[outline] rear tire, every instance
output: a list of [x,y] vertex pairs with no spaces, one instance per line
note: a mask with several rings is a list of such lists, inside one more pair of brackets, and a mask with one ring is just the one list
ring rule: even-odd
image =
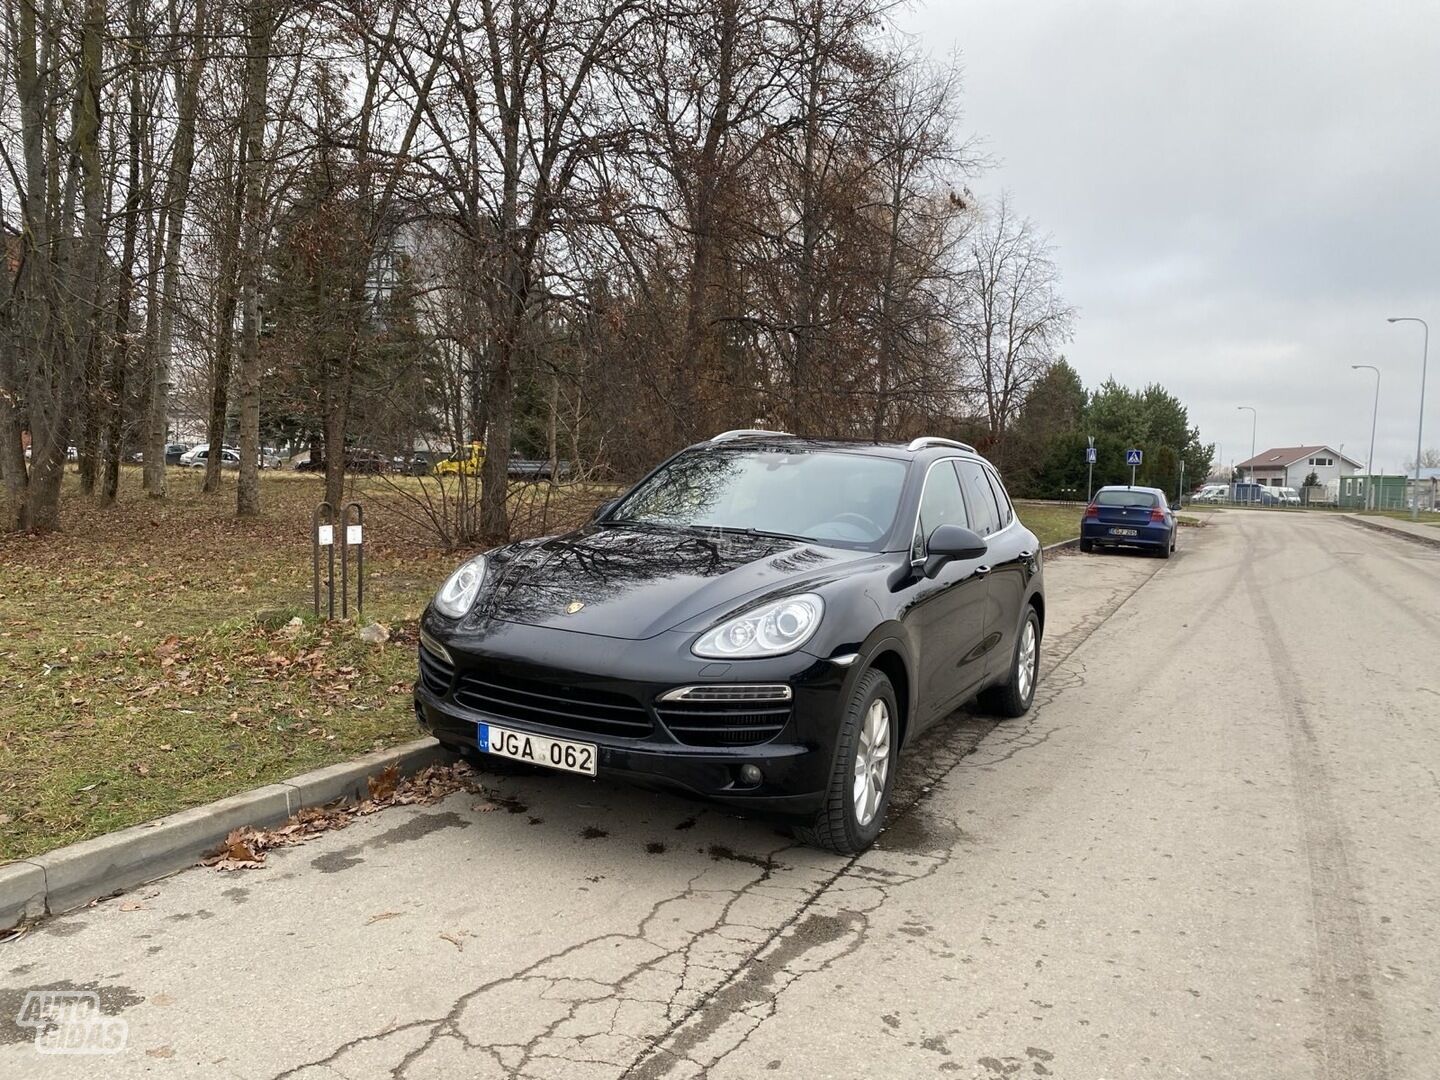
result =
[[1094,544],[1092,540],[1082,538],[1079,543],[1079,549],[1081,553],[1091,553],[1094,549]]
[[1032,703],[1038,679],[1040,657],[1041,631],[1038,613],[1033,606],[1027,606],[1025,619],[1017,636],[1012,658],[1010,673],[1007,682],[987,689],[980,695],[980,705],[987,711],[1005,718],[1017,718],[1028,712]]
[[823,803],[811,825],[795,827],[794,834],[799,841],[843,855],[856,855],[869,847],[880,833],[895,784],[899,739],[899,712],[892,684],[882,672],[872,669],[862,674],[842,715],[835,756]]

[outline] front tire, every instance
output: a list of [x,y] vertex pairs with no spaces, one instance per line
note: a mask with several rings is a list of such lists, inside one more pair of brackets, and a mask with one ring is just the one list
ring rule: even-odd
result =
[[811,825],[795,827],[795,835],[801,842],[846,855],[857,854],[869,847],[880,833],[894,786],[898,754],[899,714],[893,686],[882,672],[871,669],[862,675],[842,716],[833,766],[822,806]]
[[1032,704],[1038,677],[1040,654],[1041,631],[1038,614],[1034,606],[1027,606],[1025,618],[1017,637],[1009,676],[1006,683],[987,689],[982,695],[982,707],[1004,718],[1016,718],[1025,714]]

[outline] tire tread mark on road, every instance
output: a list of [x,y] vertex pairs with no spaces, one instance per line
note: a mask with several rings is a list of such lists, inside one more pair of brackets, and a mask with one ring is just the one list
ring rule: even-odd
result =
[[1389,1073],[1381,1013],[1374,992],[1372,965],[1361,915],[1362,896],[1351,868],[1350,839],[1338,809],[1316,733],[1294,674],[1296,667],[1248,560],[1242,573],[1253,586],[1248,591],[1282,699],[1290,768],[1299,811],[1302,847],[1308,864],[1313,937],[1312,960],[1322,1012],[1318,1046],[1322,1080],[1388,1080]]

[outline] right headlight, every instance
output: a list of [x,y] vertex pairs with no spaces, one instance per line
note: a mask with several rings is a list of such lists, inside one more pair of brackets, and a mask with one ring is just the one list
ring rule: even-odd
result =
[[463,617],[474,604],[484,579],[486,562],[482,555],[471,559],[459,567],[443,584],[433,600],[433,607],[443,615],[456,619]]
[[696,656],[709,659],[755,658],[782,655],[798,649],[813,636],[823,615],[825,603],[818,594],[802,594],[764,604],[731,618],[703,634],[691,648]]

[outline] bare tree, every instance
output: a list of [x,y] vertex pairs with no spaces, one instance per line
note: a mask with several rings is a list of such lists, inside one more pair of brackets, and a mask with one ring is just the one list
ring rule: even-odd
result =
[[244,192],[239,269],[242,303],[241,356],[239,374],[240,422],[240,459],[237,492],[237,514],[243,518],[260,514],[259,469],[260,439],[260,306],[261,276],[267,231],[264,201],[264,167],[266,112],[273,36],[276,16],[274,0],[249,0],[245,8],[247,49],[242,106],[241,138],[244,148]]
[[985,413],[992,456],[1003,461],[1004,434],[1034,381],[1043,374],[1069,336],[1075,312],[1059,296],[1058,276],[1048,239],[1038,234],[1031,220],[1014,216],[1007,198],[1002,198],[976,232],[970,245],[967,316],[970,321],[962,330],[965,351]]

